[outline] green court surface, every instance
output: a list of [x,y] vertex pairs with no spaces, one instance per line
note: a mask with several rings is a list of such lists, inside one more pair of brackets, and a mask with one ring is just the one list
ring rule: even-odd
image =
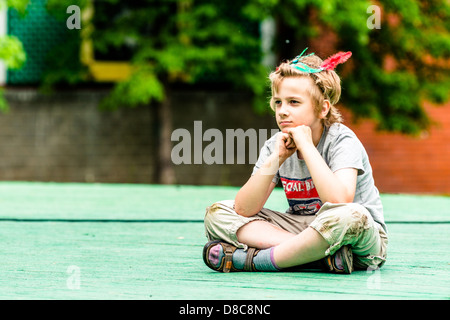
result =
[[[317,272],[265,273],[217,273],[206,267],[202,260],[202,250],[206,240],[202,222],[206,207],[216,201],[234,198],[238,188],[232,187],[139,185],[123,184],[100,184],[9,182],[0,182],[0,232],[2,259],[0,266],[0,299],[71,299],[216,300],[250,300],[369,299],[450,299],[450,257],[449,253],[450,215],[450,197],[382,194],[390,240],[388,260],[384,267],[376,271],[356,271],[350,275],[340,275]],[[287,204],[282,189],[275,189],[266,206],[284,212]]]

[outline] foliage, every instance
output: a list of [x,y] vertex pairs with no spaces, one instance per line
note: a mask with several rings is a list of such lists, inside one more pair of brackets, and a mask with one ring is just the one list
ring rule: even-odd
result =
[[[424,99],[441,104],[449,99],[450,6],[447,0],[420,1],[386,0],[375,1],[361,0],[346,2],[338,0],[249,0],[245,1],[195,0],[104,0],[95,2],[94,29],[92,35],[97,56],[131,61],[134,70],[128,80],[118,83],[103,105],[109,108],[144,105],[152,101],[163,101],[171,87],[178,84],[225,87],[249,90],[254,93],[256,110],[267,110],[268,85],[267,76],[270,70],[261,65],[262,56],[259,24],[269,16],[275,19],[278,31],[274,39],[273,50],[278,56],[278,61],[292,58],[306,47],[325,58],[324,48],[311,46],[325,34],[325,44],[340,50],[352,51],[353,55],[349,62],[337,69],[343,79],[342,103],[351,109],[356,116],[376,119],[381,129],[413,134],[428,128],[430,120],[423,108]],[[73,83],[86,80],[74,54],[78,55],[75,44],[54,54],[61,59],[49,59],[55,63],[45,80],[51,84],[63,81]],[[83,8],[89,0],[48,0],[48,7],[66,18],[65,9],[69,4],[77,4]],[[370,29],[366,23],[373,12],[367,10],[373,4],[381,9],[381,29]],[[7,0],[8,4],[27,1]]]
[[[4,35],[0,37],[0,60],[4,60],[3,61],[8,68],[13,69],[17,69],[21,68],[24,64],[26,60],[26,53],[20,40],[14,36]],[[22,15],[26,15],[26,8],[28,4],[29,0],[0,0],[0,10],[11,8],[15,9]]]
[[18,38],[14,36],[0,36],[0,59],[3,60],[6,66],[11,69],[19,69],[24,63],[26,59],[26,54],[22,45],[22,44]]
[[[349,86],[344,96],[349,105],[358,115],[358,110],[363,106],[364,113],[378,120],[381,129],[396,131],[413,134],[429,127],[430,121],[422,106],[424,98],[437,103],[442,103],[448,100],[450,80],[449,76],[450,38],[449,32],[450,6],[447,1],[409,1],[407,5],[402,1],[382,1],[384,19],[379,30],[372,30],[369,34],[369,41],[367,45],[354,48],[355,56],[355,65],[349,81]],[[394,66],[390,68],[385,68],[386,59],[392,59]],[[347,42],[352,43],[344,37],[343,43]],[[361,95],[362,89],[367,95]],[[447,61],[446,65],[441,62]]]
[[[381,29],[369,29],[367,22],[373,12],[367,9],[375,3],[365,0],[346,2],[338,0],[319,1],[311,0],[251,0],[243,2],[181,0],[158,2],[159,6],[152,5],[153,1],[143,2],[142,7],[116,17],[107,29],[96,34],[98,49],[105,49],[112,45],[119,46],[127,43],[134,48],[133,62],[137,70],[129,81],[118,85],[109,102],[112,106],[129,102],[133,104],[144,103],[152,99],[163,100],[165,84],[176,82],[200,83],[205,80],[220,79],[221,83],[231,83],[240,88],[250,88],[259,99],[256,104],[261,109],[267,108],[267,70],[260,65],[259,34],[246,26],[257,23],[270,16],[276,19],[280,31],[274,40],[274,50],[281,59],[292,58],[317,37],[323,36],[323,31],[336,34],[336,50],[349,50],[353,52],[351,61],[342,73],[343,84],[342,101],[358,117],[376,118],[381,129],[413,134],[428,128],[430,121],[422,105],[424,98],[439,104],[449,99],[449,79],[448,60],[450,52],[449,22],[450,6],[446,0],[421,1],[417,0],[407,2],[400,0],[375,2],[381,10]],[[390,58],[394,63],[394,68],[386,68],[386,62]]]
[[233,2],[201,0],[157,1],[141,1],[119,2],[111,0],[101,3],[106,9],[109,4],[116,9],[121,6],[121,14],[111,15],[105,10],[95,13],[96,27],[104,25],[104,29],[96,29],[93,34],[96,50],[102,53],[111,52],[111,47],[125,49],[132,53],[131,58],[134,69],[132,76],[126,81],[118,84],[105,104],[112,108],[124,105],[134,106],[146,103],[152,100],[161,101],[169,87],[178,83],[205,85],[213,83],[217,86],[230,86],[236,88],[247,88],[255,93],[255,97],[264,99],[256,100],[256,106],[262,108],[266,107],[265,95],[267,71],[260,63],[261,57],[259,34],[259,21],[245,12],[245,2]]
[[[81,63],[80,58],[81,36],[81,30],[73,29],[65,32],[63,41],[49,51],[46,58],[46,68],[42,77],[41,90],[44,92],[51,92],[56,85],[75,85],[79,83],[85,82],[89,80],[87,67]],[[66,20],[69,16],[66,9],[71,5],[75,5],[83,9],[87,6],[88,0],[46,0],[46,8],[50,16],[54,18],[64,29],[66,28]]]
[[[2,60],[8,68],[13,69],[17,69],[21,68],[24,64],[26,60],[26,54],[24,50],[23,46],[21,42],[17,37],[5,35],[6,36],[0,36],[0,60]],[[14,8],[24,15],[26,7],[28,3],[28,0],[0,0],[0,10],[8,8]],[[9,107],[7,102],[3,94],[3,89],[0,88],[0,111],[6,112]]]
[[[429,127],[430,121],[422,106],[423,100],[427,99],[433,102],[442,103],[449,99],[449,73],[450,37],[449,33],[450,15],[450,6],[447,0],[420,1],[386,0],[374,2],[363,0],[357,0],[350,2],[344,2],[337,0],[322,1],[300,0],[273,1],[273,15],[286,25],[285,29],[294,31],[295,42],[303,42],[305,46],[320,33],[320,26],[337,35],[337,49],[354,52],[348,67],[342,69],[343,86],[342,99],[343,104],[350,108],[357,117],[369,117],[377,120],[381,129],[412,134],[417,133]],[[367,25],[367,20],[374,12],[367,9],[375,3],[381,10],[381,29],[370,29]],[[386,68],[388,60],[393,61],[393,67]],[[289,52],[290,58],[295,56],[295,52]]]

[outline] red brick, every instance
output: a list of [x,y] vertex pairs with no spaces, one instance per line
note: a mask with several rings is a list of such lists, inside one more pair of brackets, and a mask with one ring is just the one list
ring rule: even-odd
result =
[[353,123],[351,111],[342,109],[346,124],[355,132],[364,145],[369,155],[374,172],[374,176],[377,186],[381,192],[433,193],[442,194],[450,194],[450,103],[440,106],[436,106],[426,103],[425,108],[432,120],[436,122],[427,133],[423,134],[419,137],[413,137],[400,134],[376,131],[374,122],[370,120]]

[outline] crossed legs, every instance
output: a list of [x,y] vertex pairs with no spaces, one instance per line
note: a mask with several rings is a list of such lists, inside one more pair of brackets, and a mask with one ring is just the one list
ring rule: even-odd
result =
[[246,253],[246,248],[270,249],[270,261],[283,270],[317,261],[329,261],[331,257],[340,258],[333,260],[337,263],[342,262],[342,257],[346,258],[347,265],[351,264],[352,253],[347,251],[349,246],[357,258],[358,268],[369,266],[374,267],[381,266],[386,259],[387,236],[380,226],[376,224],[368,211],[359,204],[333,204],[325,203],[317,214],[313,216],[300,216],[285,214],[264,208],[253,217],[249,218],[238,215],[233,208],[233,200],[218,202],[207,208],[205,219],[206,234],[209,241],[222,241],[229,244],[234,250],[239,249]]
[[325,253],[330,244],[314,229],[310,227],[307,228],[297,235],[284,230],[264,221],[257,220],[249,223],[241,227],[236,234],[239,241],[246,244],[250,247],[261,249],[275,247],[273,255],[275,261],[278,266],[282,268],[286,268],[300,265],[319,260],[325,257]]

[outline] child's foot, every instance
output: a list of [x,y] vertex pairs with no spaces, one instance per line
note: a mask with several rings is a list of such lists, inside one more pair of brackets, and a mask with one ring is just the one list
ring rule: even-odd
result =
[[232,257],[234,252],[237,248],[224,242],[216,241],[210,241],[204,246],[203,253],[203,259],[206,265],[212,269],[216,271],[228,272],[233,271],[239,271],[233,266]]
[[350,246],[347,245],[342,247],[332,255],[326,257],[322,260],[327,270],[327,271],[335,273],[341,273],[350,274],[353,270],[353,255]]
[[225,242],[218,240],[211,241],[206,244],[203,250],[203,260],[207,266],[216,271],[226,272],[235,271],[277,271],[278,269],[274,264],[271,253],[272,253],[272,249],[259,250],[254,248],[249,248],[246,253],[243,249],[239,249]]

